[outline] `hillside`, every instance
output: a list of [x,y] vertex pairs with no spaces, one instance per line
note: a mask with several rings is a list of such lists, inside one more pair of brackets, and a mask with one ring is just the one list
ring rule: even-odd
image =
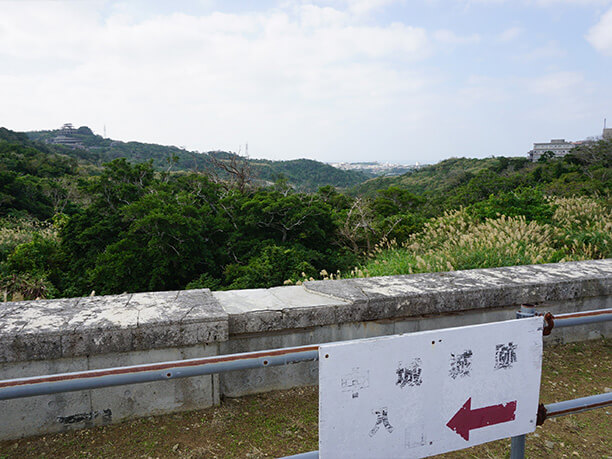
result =
[[451,189],[468,181],[482,170],[500,171],[505,170],[517,170],[526,166],[530,161],[526,158],[488,158],[484,159],[466,158],[449,158],[436,164],[423,167],[398,176],[374,178],[358,185],[351,192],[358,195],[370,195],[381,189],[385,189],[391,186],[398,187],[416,194],[421,194],[431,192],[440,192]]
[[347,171],[341,170],[327,164],[308,159],[296,159],[298,160],[281,161],[259,160],[251,160],[250,163],[255,172],[255,176],[259,179],[274,182],[280,177],[284,177],[292,184],[297,185],[297,188],[305,190],[315,190],[324,185],[332,185],[341,188],[347,188],[367,180],[369,176],[362,172],[358,171]]
[[588,194],[609,195],[612,184],[612,142],[603,140],[576,148],[564,158],[545,161],[533,162],[526,158],[516,157],[498,157],[482,159],[464,158],[451,158],[396,177],[383,177],[369,180],[352,188],[349,194],[359,196],[375,196],[380,189],[396,188],[425,197],[431,205],[443,208],[455,208],[461,205],[466,206],[487,198],[492,194],[507,192],[523,187],[539,187],[547,194],[564,196]]
[[[342,171],[322,162],[305,159],[287,161],[275,161],[256,159],[246,159],[233,153],[220,151],[203,153],[189,151],[177,147],[131,141],[126,142],[109,139],[95,134],[85,125],[67,134],[61,130],[35,131],[26,133],[29,140],[34,141],[40,146],[45,145],[47,149],[69,155],[83,162],[99,166],[118,158],[124,158],[134,163],[152,161],[155,168],[167,170],[170,166],[173,170],[209,172],[223,177],[226,173],[211,158],[224,162],[234,159],[239,162],[248,161],[252,178],[265,184],[284,178],[297,190],[316,191],[319,187],[330,185],[342,188],[352,187],[368,179],[369,175],[356,171]],[[79,144],[79,148],[70,148],[50,143],[62,134]],[[13,141],[24,142],[23,134],[15,133]]]

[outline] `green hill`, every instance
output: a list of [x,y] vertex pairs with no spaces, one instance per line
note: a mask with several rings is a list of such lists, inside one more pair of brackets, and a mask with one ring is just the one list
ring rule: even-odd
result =
[[365,173],[357,171],[345,171],[334,167],[324,163],[308,159],[296,159],[298,160],[281,161],[259,160],[251,160],[250,162],[256,173],[257,178],[268,181],[275,181],[279,178],[285,178],[300,189],[307,190],[315,190],[322,186],[331,185],[341,188],[348,188],[369,179]]
[[356,195],[372,195],[378,190],[387,188],[391,186],[399,187],[416,194],[420,194],[436,192],[441,192],[452,189],[468,181],[483,170],[504,171],[511,171],[520,169],[526,166],[530,161],[526,158],[488,158],[484,159],[466,158],[449,158],[436,164],[422,167],[399,176],[385,177],[380,177],[369,180],[358,185],[351,191]]
[[[134,163],[152,161],[156,169],[167,169],[171,166],[173,170],[204,171],[216,174],[222,177],[227,173],[218,167],[218,162],[248,161],[253,179],[265,183],[274,182],[282,177],[297,190],[315,191],[320,187],[328,185],[343,188],[352,187],[368,179],[369,175],[356,171],[344,171],[318,161],[303,159],[287,161],[274,161],[259,159],[246,159],[230,152],[214,152],[202,153],[189,151],[177,147],[131,141],[127,142],[113,140],[94,134],[86,125],[72,131],[67,135],[61,130],[35,131],[27,133],[27,140],[21,133],[14,133],[12,141],[20,142],[33,141],[39,146],[46,146],[46,150],[68,155],[86,163],[98,166],[118,158],[125,158]],[[78,148],[68,147],[52,143],[62,134],[78,144]],[[211,160],[211,155],[217,162]]]

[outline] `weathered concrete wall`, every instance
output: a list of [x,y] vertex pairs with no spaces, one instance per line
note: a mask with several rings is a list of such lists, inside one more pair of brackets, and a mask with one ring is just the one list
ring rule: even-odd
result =
[[[112,296],[0,304],[0,379],[4,379],[284,347],[401,333],[512,319],[520,303],[537,303],[540,310],[556,313],[612,307],[612,260],[593,261],[350,280],[308,282],[303,286],[221,292],[201,290],[131,294]],[[232,396],[317,383],[317,363],[301,363],[293,365],[160,382],[6,401],[1,401],[0,438],[10,438],[116,421],[131,417],[205,407],[217,403],[221,395]],[[547,341],[580,340],[612,335],[612,323],[555,330]]]
[[[146,293],[0,304],[0,379],[8,379],[192,358],[219,354],[219,342],[228,339],[228,316],[207,289],[190,291]],[[0,440],[107,423],[127,418],[211,406],[219,401],[218,379],[218,375],[75,392],[48,396],[39,396],[0,402]]]

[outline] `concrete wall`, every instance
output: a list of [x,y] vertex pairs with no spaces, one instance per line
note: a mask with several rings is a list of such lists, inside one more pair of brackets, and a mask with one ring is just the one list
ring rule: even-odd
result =
[[[220,292],[201,290],[147,293],[29,302],[4,303],[0,305],[0,379],[5,379],[258,350],[410,332],[512,319],[520,303],[536,303],[541,311],[568,312],[612,307],[612,259],[592,261],[348,280],[307,282],[302,286]],[[317,363],[312,362],[192,378],[13,400],[1,401],[0,438],[5,439],[113,422],[133,417],[206,407],[218,403],[221,396],[233,396],[318,383]],[[555,330],[545,342],[559,342],[612,336],[612,323]]]

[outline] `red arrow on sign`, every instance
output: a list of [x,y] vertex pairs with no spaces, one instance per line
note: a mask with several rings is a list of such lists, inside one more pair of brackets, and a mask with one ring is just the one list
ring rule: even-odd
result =
[[471,430],[514,420],[517,401],[513,401],[503,404],[494,405],[473,410],[471,408],[471,396],[451,419],[446,425],[466,440],[469,441],[469,435]]

